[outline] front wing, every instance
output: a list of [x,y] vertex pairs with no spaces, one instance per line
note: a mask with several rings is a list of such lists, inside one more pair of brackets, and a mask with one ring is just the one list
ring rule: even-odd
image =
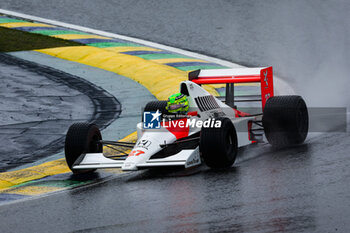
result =
[[[201,161],[199,151],[199,147],[193,149],[185,149],[174,155],[165,158],[155,159],[148,159],[145,163],[137,164],[136,165],[138,169],[147,168],[167,166],[182,166],[186,168],[194,166],[201,164]],[[121,159],[119,160],[107,158],[101,153],[87,153],[89,154],[84,154],[73,164],[73,169],[92,169],[115,168],[120,168],[124,165],[125,161]]]

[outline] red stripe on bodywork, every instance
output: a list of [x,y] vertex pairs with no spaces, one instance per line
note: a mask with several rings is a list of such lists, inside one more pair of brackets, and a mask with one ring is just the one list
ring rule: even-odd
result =
[[[187,118],[182,118],[184,119],[180,119],[166,122],[161,122],[162,127],[166,128],[169,132],[173,134],[176,138],[177,139],[183,138],[188,136],[189,134],[189,127],[187,127]],[[185,127],[179,127],[179,125],[183,125]]]

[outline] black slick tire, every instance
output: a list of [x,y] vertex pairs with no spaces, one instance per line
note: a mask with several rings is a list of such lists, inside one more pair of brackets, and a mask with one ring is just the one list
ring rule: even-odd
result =
[[231,167],[235,161],[238,149],[237,136],[235,128],[231,120],[227,118],[217,118],[216,120],[221,122],[221,128],[202,128],[200,135],[200,149],[202,157],[206,165],[211,168],[224,168]]
[[102,153],[103,149],[102,144],[97,142],[102,139],[102,137],[99,129],[95,124],[85,123],[75,123],[71,125],[66,135],[65,144],[65,156],[67,164],[71,171],[76,174],[81,173],[85,173],[94,171],[96,169],[72,169],[74,163],[79,162],[78,160],[82,154],[87,153]]
[[276,147],[285,147],[300,144],[304,142],[308,133],[309,121],[307,107],[304,100],[299,96],[275,96],[268,99],[265,105],[263,113],[263,123],[265,135],[267,139],[270,144]]
[[166,110],[167,102],[168,101],[151,101],[147,103],[143,111],[142,118],[142,122],[144,117],[144,112],[156,112],[158,109],[162,114],[163,115],[167,115],[170,113]]

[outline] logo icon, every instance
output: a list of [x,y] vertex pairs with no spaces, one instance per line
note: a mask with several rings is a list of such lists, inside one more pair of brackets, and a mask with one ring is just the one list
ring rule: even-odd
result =
[[264,76],[264,80],[266,83],[266,85],[267,87],[264,88],[267,88],[268,86],[268,76],[267,78],[268,73],[267,69],[263,74]]
[[161,120],[160,118],[161,114],[158,109],[156,112],[144,112],[144,120],[143,127],[146,129],[159,129],[161,126]]
[[140,140],[136,145],[138,147],[144,148],[148,150],[148,148],[151,144],[151,141],[144,139]]

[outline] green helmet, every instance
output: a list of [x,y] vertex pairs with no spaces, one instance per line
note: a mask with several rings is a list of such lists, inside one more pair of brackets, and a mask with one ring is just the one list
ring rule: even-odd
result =
[[189,103],[186,96],[185,95],[180,93],[177,93],[170,96],[167,103],[166,110],[171,113],[183,113],[183,114],[187,113],[189,107]]

